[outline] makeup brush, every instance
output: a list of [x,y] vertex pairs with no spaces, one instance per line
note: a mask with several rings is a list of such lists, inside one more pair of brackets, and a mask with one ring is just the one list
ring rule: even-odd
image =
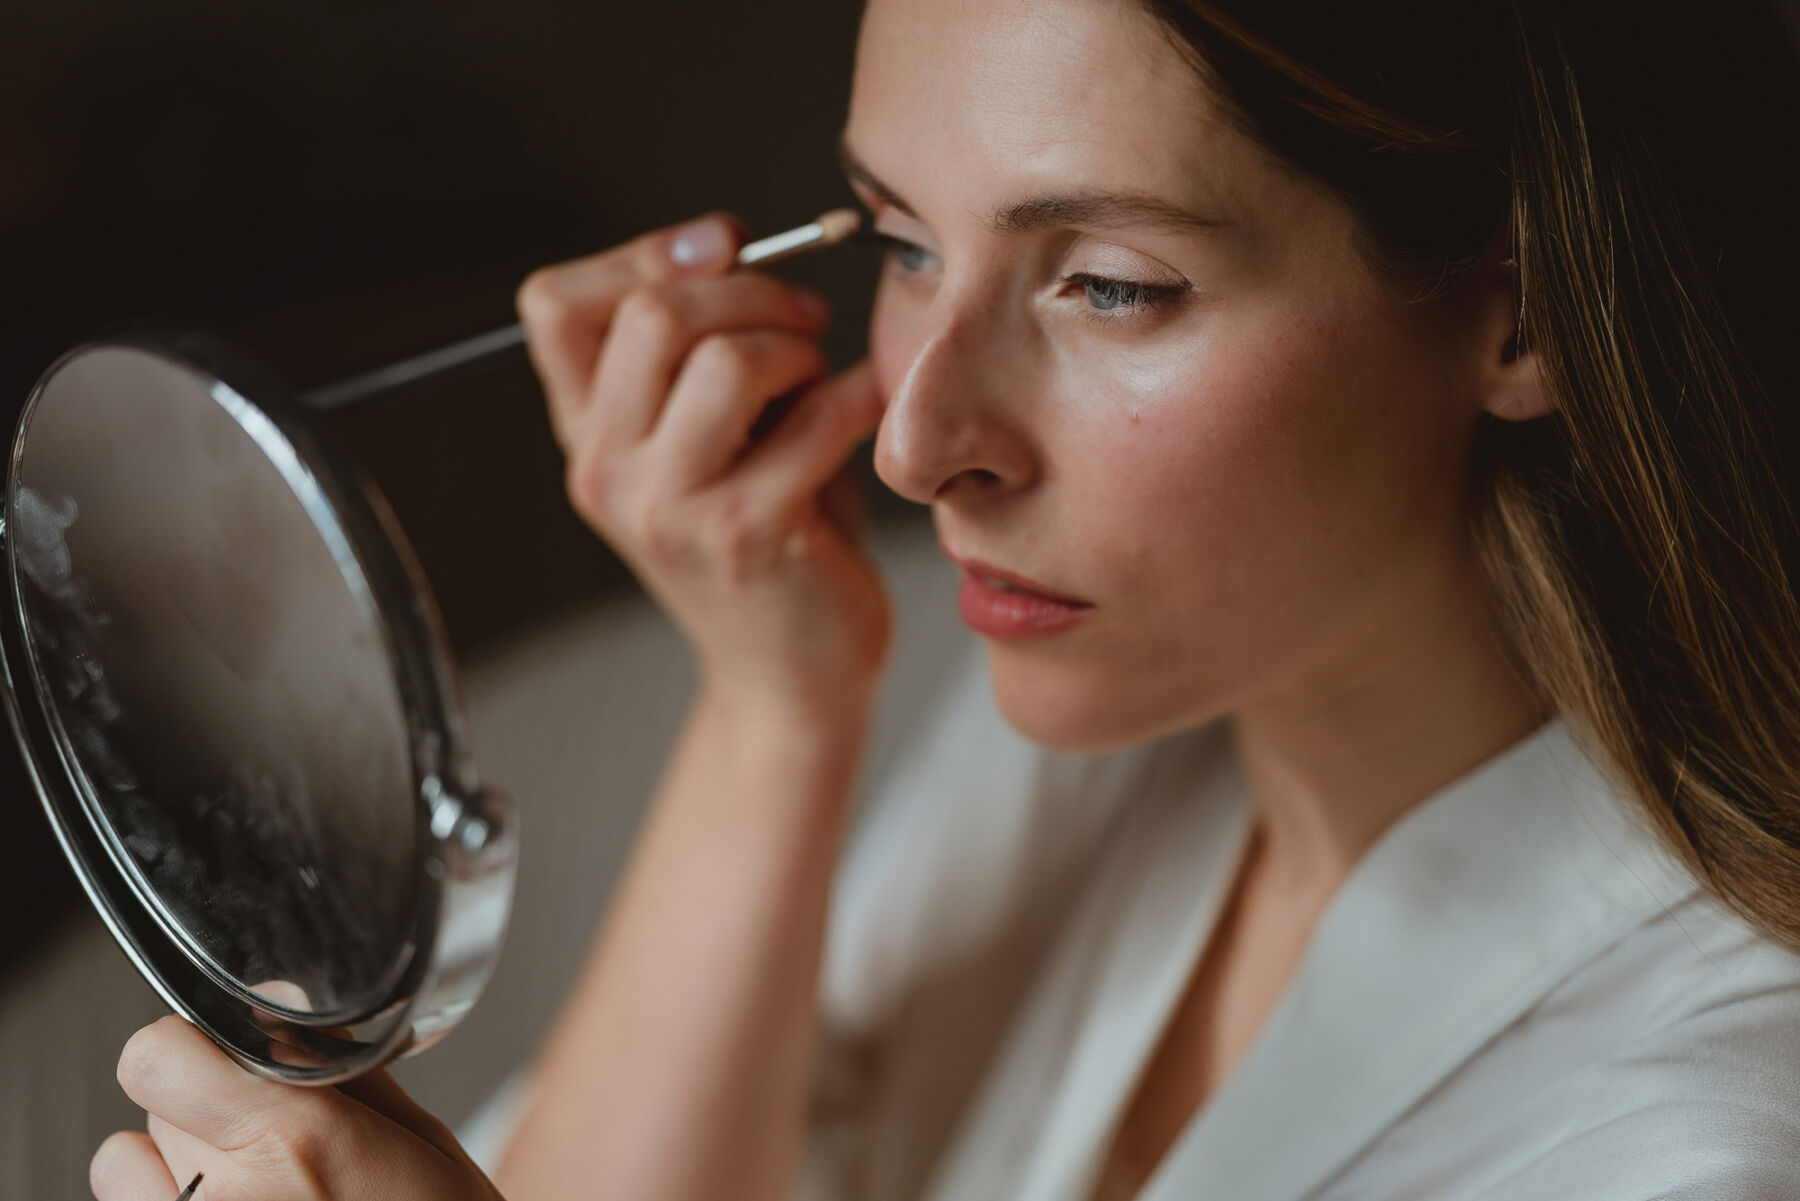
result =
[[[303,403],[319,412],[345,408],[460,369],[522,345],[526,341],[522,327],[517,322],[302,394]],[[844,208],[827,211],[811,223],[746,244],[740,250],[735,261],[739,267],[771,263],[845,241],[855,234],[861,225],[861,215],[856,209]]]

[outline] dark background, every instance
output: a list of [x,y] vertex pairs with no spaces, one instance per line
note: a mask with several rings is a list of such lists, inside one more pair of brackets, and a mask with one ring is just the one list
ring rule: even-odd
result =
[[[789,228],[849,199],[832,148],[844,118],[859,4],[800,0],[752,5],[607,4],[584,0],[134,0],[5,0],[0,6],[0,429],[7,437],[36,377],[60,352],[85,339],[135,328],[193,327],[229,338],[304,388],[512,320],[512,294],[532,267],[587,254],[715,207],[737,212],[757,235]],[[488,370],[330,421],[330,431],[388,497],[424,566],[459,654],[608,588],[634,586],[613,557],[569,512],[538,386],[521,353]],[[0,737],[0,805],[10,846],[0,905],[27,920],[0,922],[0,974],[10,974],[80,909],[74,885],[7,737]],[[826,347],[839,365],[861,353],[874,256],[846,248],[781,269],[829,294],[839,313]],[[898,505],[882,488],[864,489],[878,507]]]

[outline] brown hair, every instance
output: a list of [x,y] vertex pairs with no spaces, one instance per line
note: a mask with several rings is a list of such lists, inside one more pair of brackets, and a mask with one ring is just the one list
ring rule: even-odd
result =
[[1484,418],[1478,428],[1472,533],[1527,677],[1636,798],[1661,839],[1716,895],[1769,935],[1800,949],[1800,524],[1789,488],[1800,487],[1800,225],[1788,176],[1800,113],[1800,68],[1791,34],[1768,2],[1716,0],[1703,10],[1590,0],[1408,0],[1335,6],[1253,0],[1143,0],[1224,98],[1241,128],[1290,164],[1331,188],[1360,216],[1368,260],[1430,300],[1504,238],[1518,267],[1521,342],[1539,356],[1557,403],[1550,417],[1523,423]]

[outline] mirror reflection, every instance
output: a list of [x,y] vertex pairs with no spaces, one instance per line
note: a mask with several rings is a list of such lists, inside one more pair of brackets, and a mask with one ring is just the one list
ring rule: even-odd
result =
[[272,422],[226,387],[148,351],[108,345],[71,358],[47,383],[29,419],[13,494],[13,585],[26,615],[31,675],[110,852],[174,932],[231,986],[317,1019],[348,1020],[379,1004],[411,959],[420,841],[407,723],[381,627],[349,544],[323,535],[314,517],[326,512],[313,480]]

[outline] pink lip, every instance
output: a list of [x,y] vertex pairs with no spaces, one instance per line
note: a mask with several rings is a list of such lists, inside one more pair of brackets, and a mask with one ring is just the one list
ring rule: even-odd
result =
[[[1025,577],[993,567],[979,560],[959,559],[945,548],[945,553],[963,569],[963,580],[959,595],[959,610],[966,623],[979,634],[1001,638],[1024,638],[1048,635],[1083,621],[1094,605],[1053,593]],[[1004,591],[990,586],[988,579],[999,580],[1026,591]]]
[[1028,577],[993,566],[979,559],[958,557],[946,547],[940,544],[940,548],[946,556],[967,572],[975,575],[996,579],[1041,597],[1067,606],[1092,607],[1091,603],[1058,593]]

